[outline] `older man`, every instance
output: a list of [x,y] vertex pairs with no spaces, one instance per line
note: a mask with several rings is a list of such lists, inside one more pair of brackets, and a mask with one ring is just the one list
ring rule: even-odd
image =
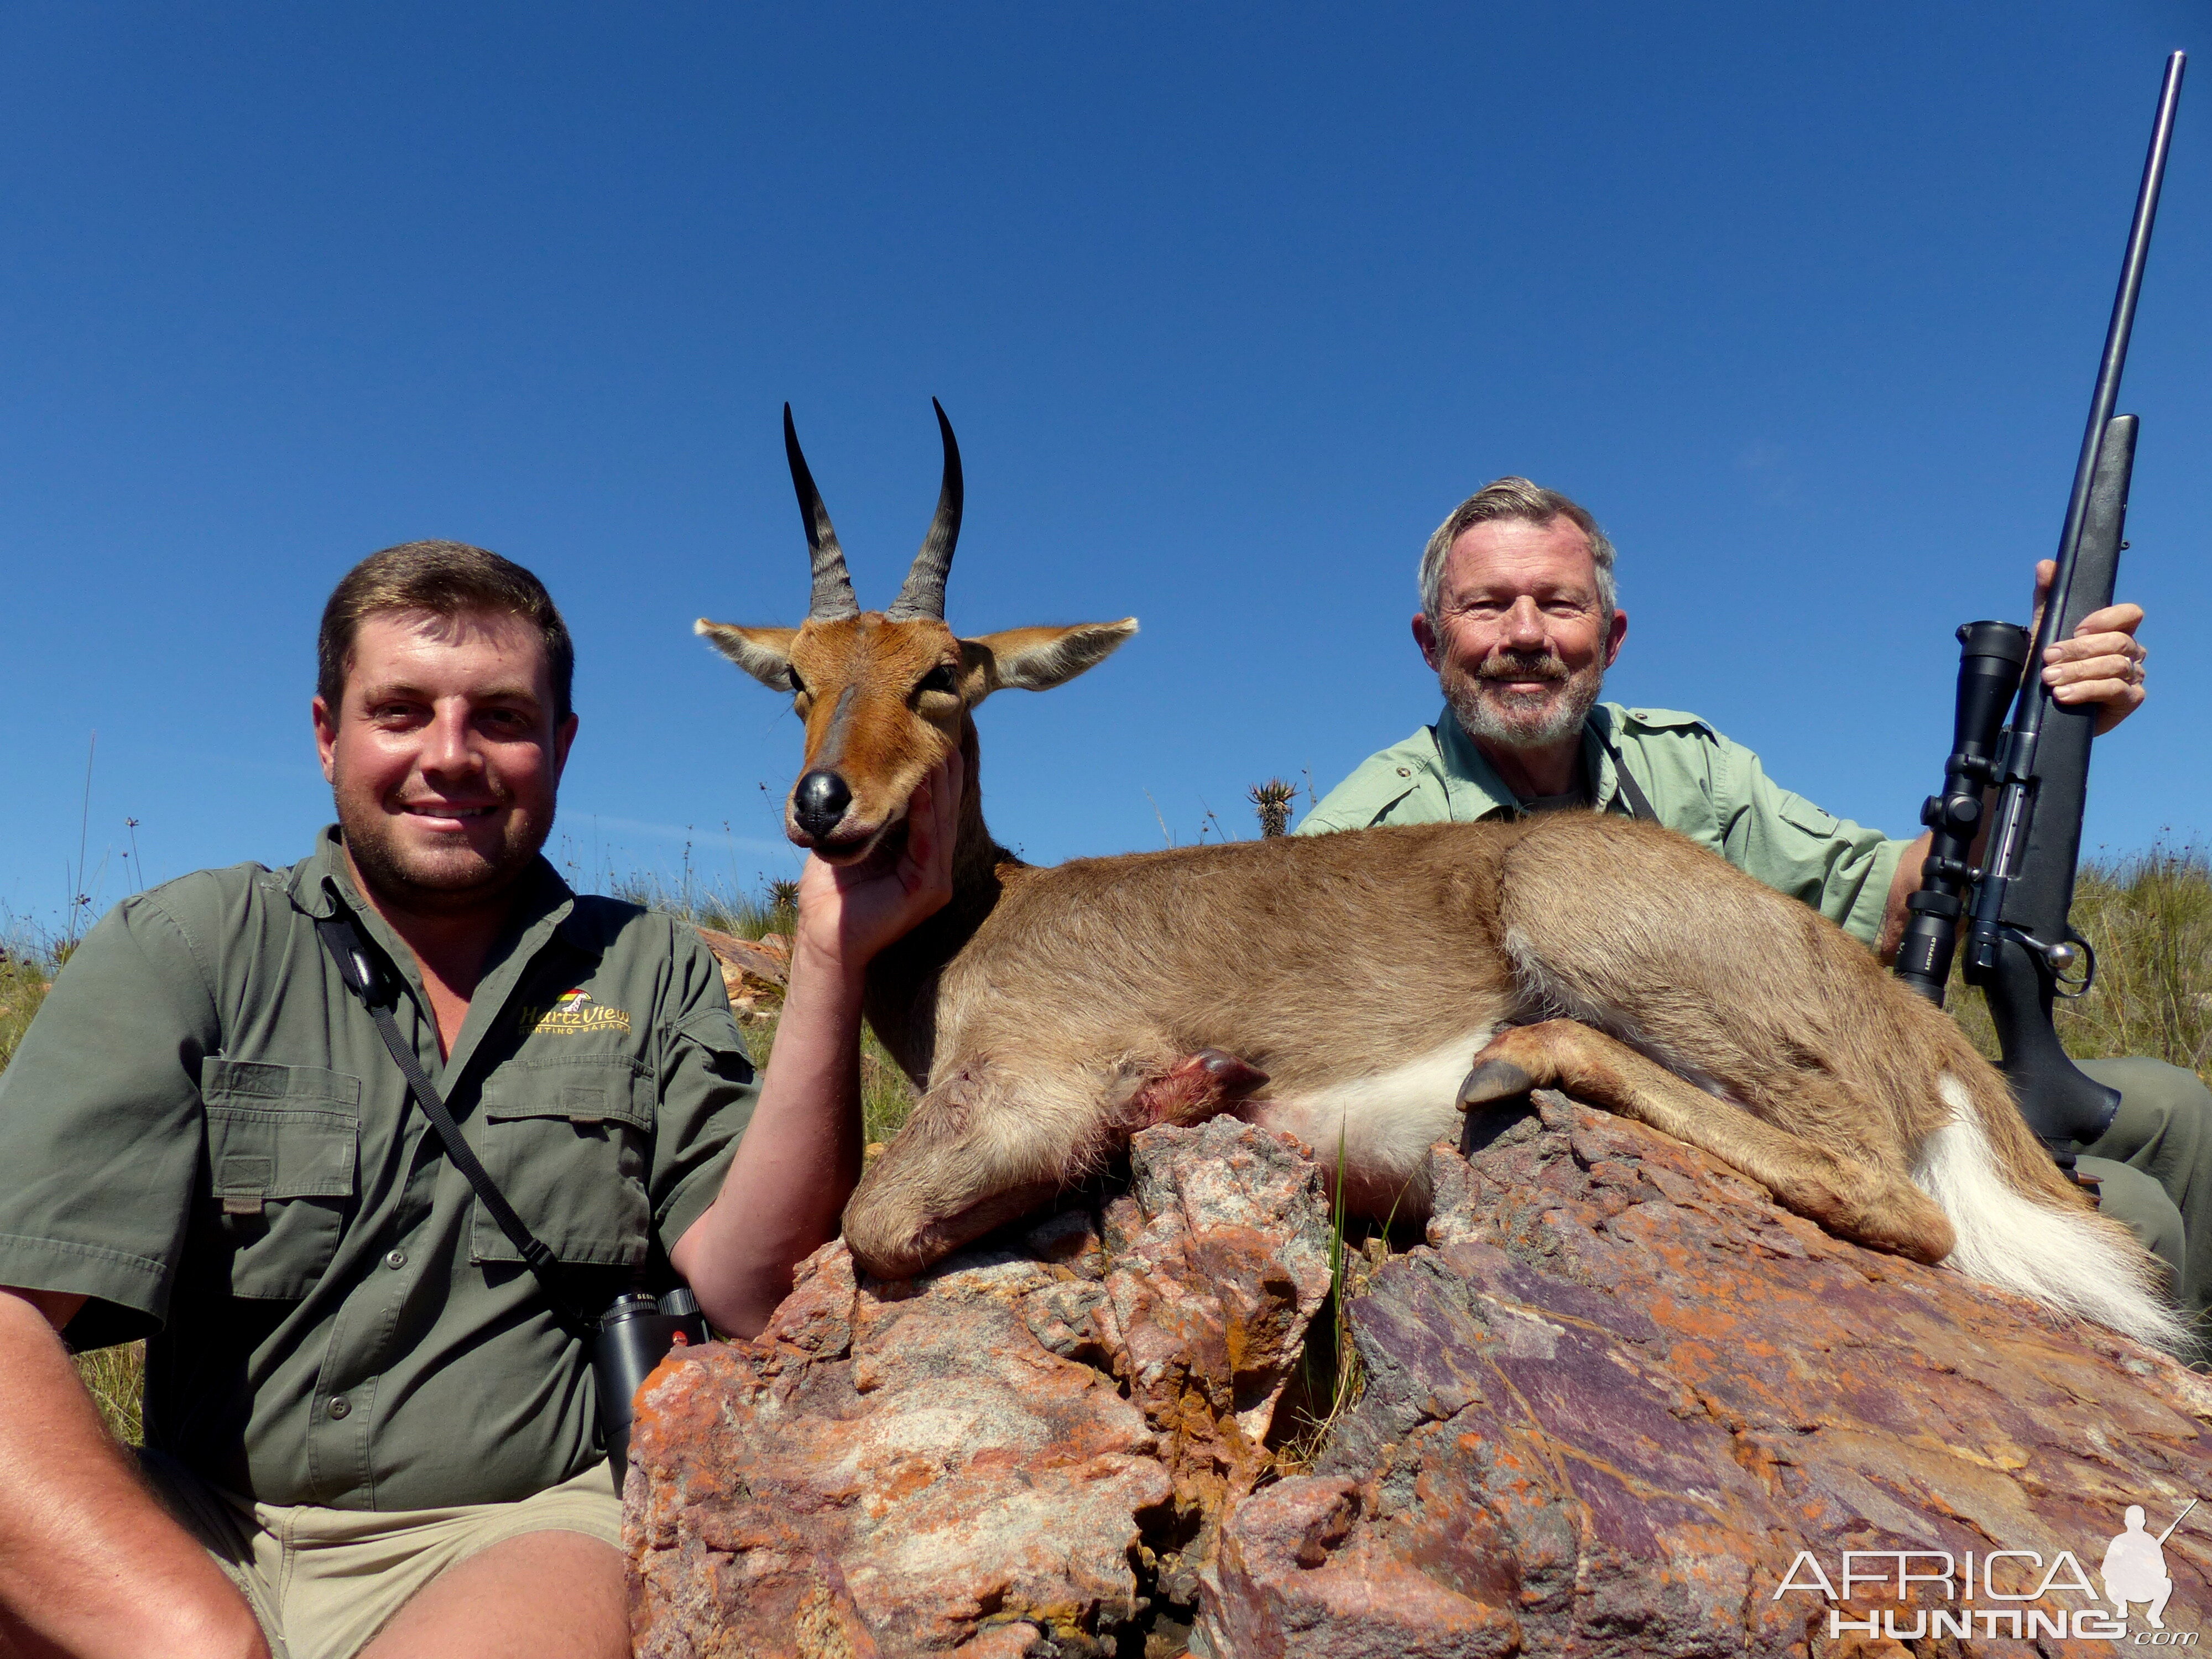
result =
[[[1589,513],[1566,497],[1520,477],[1504,477],[1461,503],[1427,542],[1413,636],[1440,683],[1446,705],[1435,723],[1368,759],[1320,801],[1297,831],[1307,835],[1379,824],[1489,818],[1579,806],[1655,820],[1703,845],[1764,882],[1811,905],[1886,957],[1893,953],[1928,848],[1840,820],[1767,778],[1757,756],[1692,714],[1600,702],[1603,677],[1624,647],[1629,620],[1616,601],[1614,549]],[[2084,1069],[2124,1093],[2118,1118],[2079,1164],[2102,1181],[2105,1207],[2127,1219],[2174,1270],[2181,1304],[2194,1316],[2212,1291],[2212,1097],[2193,1073],[2145,1059],[2084,1062]],[[2142,610],[2121,604],[2095,612],[2047,653],[2042,672],[2060,702],[2099,706],[2098,732],[2110,731],[2143,702],[2143,648],[2135,638]],[[2037,568],[2038,600],[2053,575],[2048,560]]]

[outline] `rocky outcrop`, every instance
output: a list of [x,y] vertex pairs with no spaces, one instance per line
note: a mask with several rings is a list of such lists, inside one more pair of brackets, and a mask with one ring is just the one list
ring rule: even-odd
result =
[[741,1017],[750,1017],[779,1009],[788,982],[791,945],[787,936],[770,932],[757,939],[746,939],[702,926],[693,929],[715,959],[734,1012]]
[[1438,1148],[1427,1242],[1388,1258],[1349,1309],[1365,1387],[1311,1466],[1288,1476],[1270,1466],[1269,1426],[1329,1277],[1325,1213],[1315,1169],[1295,1146],[1231,1120],[1139,1134],[1127,1194],[1054,1217],[908,1283],[859,1283],[842,1248],[818,1253],[763,1337],[672,1357],[643,1391],[628,1502],[638,1653],[677,1656],[1099,1655],[1261,1659],[1468,1659],[1486,1656],[2084,1654],[2164,1644],[2212,1618],[2212,1502],[2166,1540],[2165,1630],[2099,1613],[2104,1553],[2135,1504],[2155,1534],[2212,1483],[2212,1384],[2121,1338],[1935,1270],[1831,1238],[1711,1158],[1633,1124],[1540,1092],[1526,1113],[1494,1115],[1471,1154]]
[[[2110,1652],[2114,1635],[2095,1611],[2103,1555],[2130,1503],[2145,1506],[2154,1533],[2212,1486],[2212,1388],[2161,1356],[1940,1270],[1869,1252],[1823,1234],[1714,1161],[1634,1124],[1539,1094],[1536,1107],[1468,1159],[1440,1151],[1430,1244],[1390,1261],[1350,1310],[1367,1389],[1311,1474],[1265,1487],[1231,1512],[1206,1581],[1201,1641],[1236,1659],[1462,1659],[1505,1654],[1711,1655],[1908,1652]],[[2170,1632],[2212,1620],[2212,1530],[2185,1527],[2166,1543]],[[2130,1638],[2153,1635],[2138,1604]],[[1898,1556],[1914,1552],[1902,1597]],[[1845,1550],[1863,1578],[1844,1585]]]
[[1128,1194],[1044,1221],[1009,1248],[963,1252],[915,1281],[859,1283],[842,1244],[818,1251],[762,1337],[673,1355],[643,1389],[632,1441],[629,1521],[636,1653],[666,1659],[727,1656],[1082,1655],[1130,1650],[1120,1639],[1139,1620],[1158,1626],[1164,1599],[1193,1600],[1223,1511],[1261,1478],[1269,1420],[1329,1282],[1325,1213],[1314,1165],[1289,1143],[1229,1119],[1196,1128],[1157,1127],[1135,1138]]

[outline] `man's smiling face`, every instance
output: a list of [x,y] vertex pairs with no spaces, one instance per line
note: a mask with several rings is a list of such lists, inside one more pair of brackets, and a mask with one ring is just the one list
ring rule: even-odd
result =
[[1571,740],[1577,732],[1626,635],[1626,613],[1602,609],[1589,537],[1563,514],[1540,524],[1511,518],[1477,523],[1454,540],[1444,563],[1437,622],[1419,614],[1413,619],[1415,638],[1463,727],[1474,738],[1508,749],[1539,749]]
[[416,912],[452,914],[495,900],[528,866],[550,831],[559,778],[577,726],[574,714],[558,720],[544,640],[530,621],[510,613],[475,611],[448,618],[422,612],[382,611],[360,620],[338,709],[318,696],[313,708],[322,763],[354,867],[377,895]]

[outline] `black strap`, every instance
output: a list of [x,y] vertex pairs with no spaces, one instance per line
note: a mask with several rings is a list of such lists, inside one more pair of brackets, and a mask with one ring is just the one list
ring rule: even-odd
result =
[[1632,817],[1641,821],[1659,823],[1659,816],[1626,767],[1618,749],[1603,732],[1599,732],[1600,741],[1614,766],[1618,782],[1629,804]]
[[445,1146],[447,1155],[541,1285],[557,1316],[574,1334],[587,1336],[594,1323],[569,1304],[557,1279],[558,1261],[550,1249],[534,1236],[498,1189],[466,1141],[443,1100],[398,1030],[393,1011],[397,987],[387,987],[366,941],[350,918],[333,917],[316,923],[319,936],[337,965],[342,979],[374,1019],[385,1045]]

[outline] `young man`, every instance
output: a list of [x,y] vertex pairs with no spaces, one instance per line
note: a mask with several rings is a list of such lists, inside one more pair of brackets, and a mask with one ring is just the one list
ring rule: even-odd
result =
[[[578,720],[570,706],[572,645],[550,597],[529,572],[481,549],[421,542],[374,554],[342,580],[324,615],[313,725],[339,819],[299,866],[202,872],[125,902],[78,947],[0,1083],[0,1656],[611,1656],[629,1653],[618,1503],[595,1440],[588,1352],[454,1166],[317,931],[319,921],[349,920],[398,981],[397,1024],[495,1185],[556,1258],[569,1304],[592,1310],[673,1265],[722,1330],[757,1330],[804,1255],[831,1237],[860,1165],[857,1063],[861,973],[872,953],[945,902],[957,777],[934,779],[895,867],[806,871],[776,1063],[757,1091],[714,963],[688,929],[625,904],[571,894],[540,854]],[[146,1450],[136,1464],[106,1438],[65,1352],[149,1334]]]
[[[1585,508],[1522,477],[1506,477],[1464,501],[1429,539],[1419,568],[1421,608],[1411,623],[1416,644],[1437,678],[1447,704],[1434,724],[1370,757],[1321,800],[1297,831],[1308,834],[1384,823],[1480,819],[1574,806],[1654,818],[1817,909],[1885,956],[1893,952],[1929,848],[1838,819],[1768,780],[1756,756],[1692,714],[1601,702],[1601,683],[1627,637],[1627,615],[1616,602],[1613,547]],[[2084,1069],[2124,1094],[2118,1118],[2079,1165],[2101,1179],[2104,1207],[2127,1220],[2174,1271],[2180,1304],[2194,1317],[2212,1297],[2212,1097],[2193,1073],[2145,1058],[2084,1062]],[[2144,648],[2134,638],[2142,611],[2120,604],[2095,612],[2048,652],[2043,672],[2060,702],[2100,705],[2101,734],[2142,703]],[[2038,598],[2053,574],[2047,561],[2038,567]]]

